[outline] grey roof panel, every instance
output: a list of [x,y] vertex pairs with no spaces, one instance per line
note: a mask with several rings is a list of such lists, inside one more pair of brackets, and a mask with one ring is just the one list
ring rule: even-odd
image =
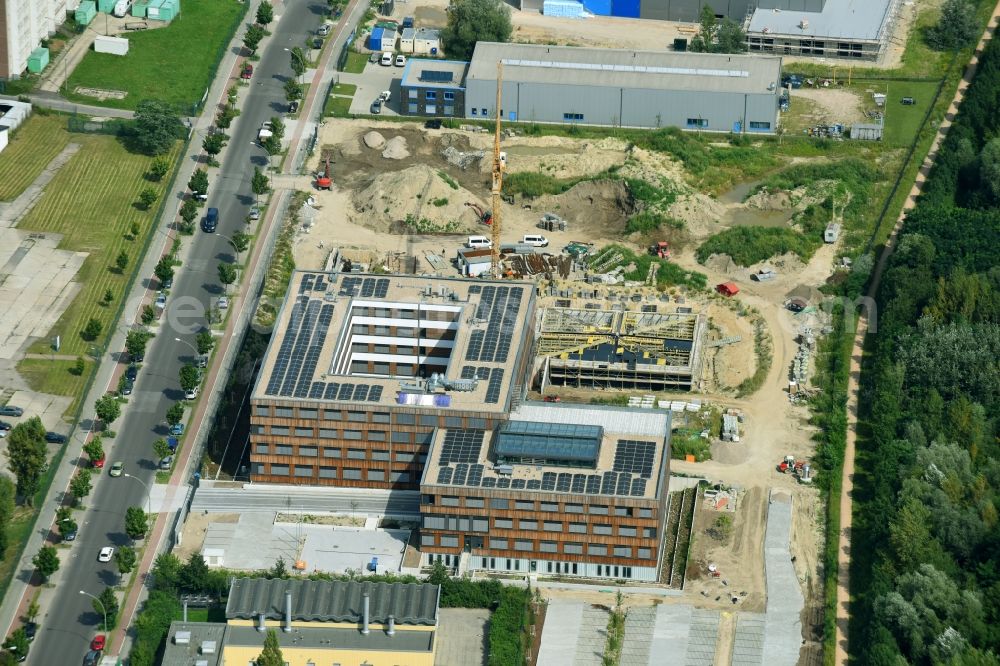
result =
[[[777,11],[759,8],[755,10],[751,20],[748,32],[761,34],[765,32],[770,35],[791,35],[812,38],[826,37],[865,40],[876,40],[880,39],[894,4],[891,0],[827,0],[821,12],[788,11],[788,10]],[[804,19],[808,22],[805,28],[799,27]],[[827,45],[828,49],[836,45]]]
[[292,591],[292,620],[303,621],[356,622],[361,621],[363,593],[368,592],[370,599],[370,622],[385,623],[392,614],[398,624],[435,625],[437,620],[439,585],[408,583],[377,583],[365,581],[326,581],[241,578],[233,581],[226,610],[227,619],[252,619],[262,612],[270,619],[282,619],[284,615],[285,591]]

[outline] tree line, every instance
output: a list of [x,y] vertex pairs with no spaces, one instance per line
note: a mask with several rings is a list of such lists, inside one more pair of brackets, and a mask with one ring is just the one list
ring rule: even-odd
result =
[[1000,405],[1000,193],[995,179],[1000,121],[995,111],[1000,94],[1000,43],[993,39],[984,51],[974,80],[938,156],[925,191],[907,221],[878,292],[878,328],[862,378],[863,437],[859,439],[853,545],[851,648],[860,664],[1000,664],[1000,450],[997,412]]

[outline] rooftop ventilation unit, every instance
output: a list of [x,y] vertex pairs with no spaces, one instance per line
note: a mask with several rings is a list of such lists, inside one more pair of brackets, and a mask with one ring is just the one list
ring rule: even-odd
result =
[[177,631],[174,637],[174,643],[177,645],[185,645],[190,644],[191,636],[191,631]]
[[203,655],[208,655],[215,654],[217,645],[215,641],[202,641],[200,649],[200,653]]

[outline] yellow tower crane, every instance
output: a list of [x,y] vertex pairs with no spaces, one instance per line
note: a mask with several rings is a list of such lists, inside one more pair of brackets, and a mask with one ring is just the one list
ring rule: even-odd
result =
[[491,274],[494,279],[502,278],[500,256],[501,212],[501,196],[503,172],[506,166],[504,156],[500,150],[501,112],[503,64],[501,60],[497,62],[497,80],[495,110],[496,115],[493,158],[491,195],[492,201],[492,221]]

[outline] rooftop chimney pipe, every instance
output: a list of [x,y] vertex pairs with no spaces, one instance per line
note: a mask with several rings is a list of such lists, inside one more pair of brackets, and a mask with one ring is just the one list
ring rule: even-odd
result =
[[362,603],[363,604],[362,609],[363,613],[361,634],[368,635],[370,632],[369,626],[370,616],[370,602],[368,593],[364,593]]
[[290,590],[286,590],[285,599],[285,608],[283,630],[286,634],[292,631],[291,619],[292,609],[292,596]]
[[388,615],[388,626],[387,635],[391,637],[395,635],[395,621],[393,615]]
[[257,630],[262,633],[266,631],[265,620],[265,612],[260,612],[258,617],[259,621],[258,625]]

